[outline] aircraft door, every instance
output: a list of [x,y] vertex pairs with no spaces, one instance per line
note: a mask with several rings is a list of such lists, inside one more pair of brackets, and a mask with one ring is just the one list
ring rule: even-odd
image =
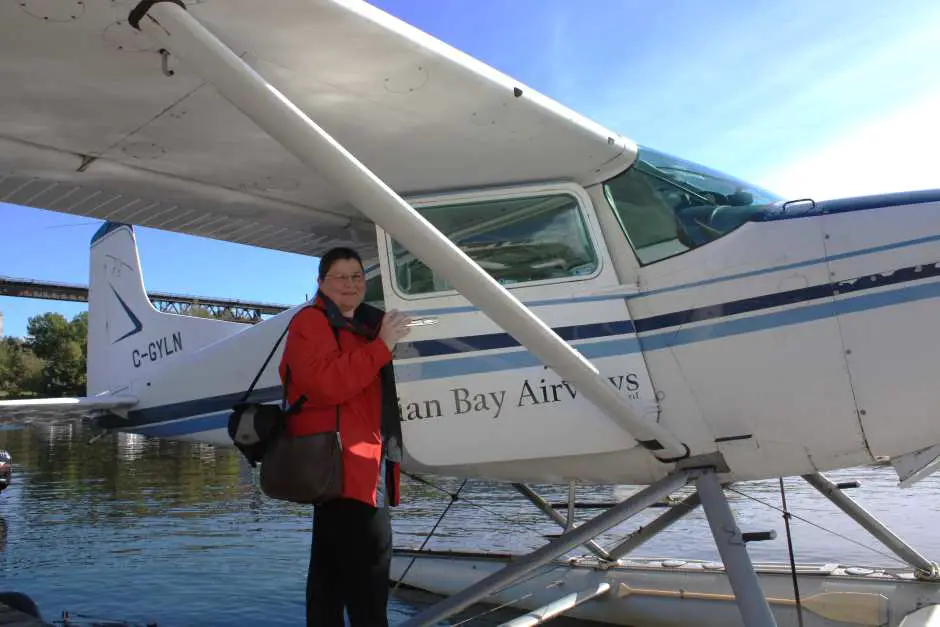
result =
[[[419,323],[396,349],[395,362],[406,450],[416,461],[429,466],[465,465],[610,452],[634,448],[637,442],[581,395],[576,387],[549,369],[409,251],[378,229],[385,307],[408,312]],[[591,201],[584,189],[568,183],[418,199],[410,202],[430,221],[564,339],[585,355],[640,413],[655,420],[655,395],[622,294],[627,292],[620,285],[604,243]]]

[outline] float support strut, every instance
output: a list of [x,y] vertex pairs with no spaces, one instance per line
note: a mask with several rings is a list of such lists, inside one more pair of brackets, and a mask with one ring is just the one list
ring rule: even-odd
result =
[[582,591],[571,593],[506,623],[502,623],[499,627],[533,627],[546,623],[554,618],[560,616],[574,608],[609,593],[611,589],[610,583],[602,582]]
[[711,471],[704,471],[696,479],[697,489],[717,546],[728,575],[744,624],[748,627],[776,627],[776,623],[768,602],[762,590],[742,536],[716,474]]
[[568,551],[584,543],[650,506],[661,498],[675,491],[687,483],[689,476],[687,472],[681,471],[670,475],[632,495],[623,502],[564,534],[544,546],[529,554],[512,561],[509,565],[477,582],[459,593],[440,602],[405,623],[401,627],[430,627],[482,600],[488,595],[513,584],[533,571],[559,557]]
[[[527,498],[544,513],[551,518],[558,524],[567,531],[574,527],[569,525],[570,513],[574,509],[569,506],[569,518],[568,520],[552,508],[546,501],[527,485],[519,483],[513,483],[513,487]],[[611,560],[610,555],[593,540],[588,540],[585,545],[594,555],[603,560],[607,561]]]
[[668,510],[646,525],[634,532],[622,542],[608,551],[611,560],[617,560],[627,555],[683,517],[694,510],[702,502],[697,492],[690,495],[678,504],[671,506]]
[[885,525],[843,492],[837,485],[818,473],[802,475],[802,478],[869,532],[873,536],[907,563],[916,569],[916,577],[927,580],[935,580],[940,579],[940,570],[937,563],[927,559],[896,535]]

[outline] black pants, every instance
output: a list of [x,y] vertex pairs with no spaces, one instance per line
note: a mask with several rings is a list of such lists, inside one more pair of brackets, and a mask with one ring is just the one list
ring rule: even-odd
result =
[[387,508],[374,508],[362,502],[350,499],[340,499],[315,508],[311,553],[307,584],[307,627],[344,627],[343,612],[345,606],[352,627],[388,627],[387,610],[392,542],[391,522]]

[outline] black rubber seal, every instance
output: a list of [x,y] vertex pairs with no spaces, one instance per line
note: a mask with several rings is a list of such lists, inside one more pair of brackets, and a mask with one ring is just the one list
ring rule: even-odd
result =
[[663,463],[672,463],[677,462],[690,457],[690,451],[689,446],[683,443],[682,446],[685,451],[682,455],[672,458],[662,458],[656,457],[657,460]]
[[186,6],[182,0],[141,0],[131,11],[128,18],[128,21],[133,28],[139,30],[139,21],[143,18],[153,5],[159,2],[171,2],[178,5],[185,10]]
[[753,436],[753,434],[744,434],[740,435],[730,436],[716,438],[714,441],[717,443],[736,441],[743,440],[751,439]]

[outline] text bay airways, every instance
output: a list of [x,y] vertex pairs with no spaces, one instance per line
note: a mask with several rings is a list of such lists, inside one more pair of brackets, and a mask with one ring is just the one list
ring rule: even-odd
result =
[[[507,390],[474,392],[462,386],[449,390],[453,416],[471,413],[485,413],[494,419],[499,418],[507,399]],[[555,403],[575,399],[578,391],[568,382],[547,383],[545,379],[540,379],[537,385],[525,378],[513,402],[517,408]],[[441,401],[434,399],[399,404],[403,420],[407,421],[441,417],[444,414]],[[632,399],[639,398],[639,384],[637,375],[632,373],[607,377],[612,385]]]
[[165,336],[155,341],[150,341],[143,351],[135,349],[132,352],[132,359],[135,368],[140,368],[143,359],[148,359],[152,362],[155,362],[179,351],[183,351],[183,345],[181,336],[181,332],[176,332],[169,336]]

